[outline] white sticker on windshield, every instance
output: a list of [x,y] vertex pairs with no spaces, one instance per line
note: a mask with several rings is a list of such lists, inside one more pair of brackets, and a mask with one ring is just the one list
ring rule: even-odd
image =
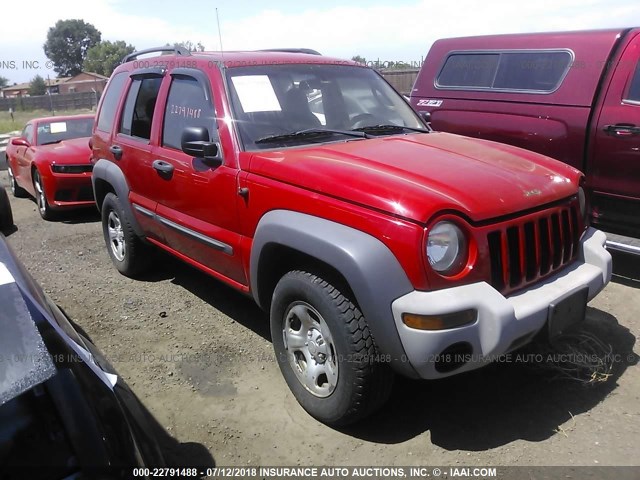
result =
[[250,75],[248,76],[233,76],[232,80],[243,109],[245,113],[272,111],[281,111],[282,109],[268,75]]
[[50,124],[50,133],[54,134],[55,133],[64,133],[67,131],[67,127],[66,122],[54,122]]

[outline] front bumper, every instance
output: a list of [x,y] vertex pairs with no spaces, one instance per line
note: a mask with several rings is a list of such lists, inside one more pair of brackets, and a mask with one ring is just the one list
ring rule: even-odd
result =
[[43,175],[43,180],[48,203],[54,209],[60,209],[84,207],[95,205],[90,171],[85,173],[73,174],[51,173],[45,177]]
[[[479,368],[499,356],[527,343],[546,325],[550,304],[581,288],[588,287],[588,301],[596,296],[610,280],[612,268],[611,256],[605,248],[606,234],[590,227],[580,241],[579,259],[559,272],[506,298],[487,283],[483,282],[430,292],[413,291],[395,300],[392,304],[394,320],[409,362],[421,378],[432,379],[448,376]],[[478,313],[474,323],[457,328],[435,331],[413,329],[403,323],[401,314],[438,315],[458,312],[474,308]],[[444,372],[436,370],[436,363],[447,348],[462,342],[471,346],[471,355],[467,355],[468,361],[452,371]]]

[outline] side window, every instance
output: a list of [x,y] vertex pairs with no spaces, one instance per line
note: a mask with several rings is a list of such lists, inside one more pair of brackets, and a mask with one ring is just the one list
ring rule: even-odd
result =
[[97,129],[103,131],[109,132],[113,124],[120,96],[128,77],[127,72],[121,72],[111,78],[111,79],[105,92],[97,122]]
[[559,86],[567,73],[573,58],[571,52],[564,51],[501,51],[481,53],[477,52],[455,52],[449,55],[437,78],[436,84],[439,88],[474,89],[545,93],[555,91]]
[[172,80],[166,106],[163,130],[163,146],[181,150],[181,138],[184,128],[193,126],[204,127],[208,128],[210,140],[217,138],[215,114],[211,99],[207,99],[203,87],[195,78],[176,74]]
[[626,100],[634,102],[640,102],[640,63],[639,61],[635,68],[635,72],[625,99]]
[[120,125],[119,132],[124,134],[143,139],[149,140],[150,138],[152,121],[159,90],[162,80],[160,77],[151,77],[147,78],[136,78],[132,81],[131,86],[128,92],[123,111]]
[[449,56],[438,77],[437,82],[438,86],[443,87],[482,87],[486,88],[491,87],[499,59],[499,54],[454,54]]
[[22,133],[22,137],[23,137],[31,144],[33,144],[33,124],[27,124],[24,128]]

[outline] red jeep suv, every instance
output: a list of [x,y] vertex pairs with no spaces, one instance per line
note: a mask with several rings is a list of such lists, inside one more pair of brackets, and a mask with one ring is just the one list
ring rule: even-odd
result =
[[[324,57],[307,50],[193,54],[165,47],[131,54],[114,72],[100,103],[92,139],[93,183],[108,251],[118,271],[133,277],[149,265],[148,247],[158,247],[249,295],[269,313],[276,359],[293,394],[309,413],[326,424],[343,425],[364,417],[386,401],[395,372],[413,378],[434,379],[471,370],[527,343],[541,331],[552,338],[584,318],[586,305],[610,280],[612,259],[604,247],[606,235],[588,226],[580,171],[544,156],[507,145],[432,131],[376,71],[353,62]],[[166,55],[138,59],[155,51]]]

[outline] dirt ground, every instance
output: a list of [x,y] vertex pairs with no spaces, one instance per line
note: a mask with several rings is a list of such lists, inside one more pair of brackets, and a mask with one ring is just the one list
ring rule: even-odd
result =
[[[317,422],[301,410],[282,379],[273,354],[266,316],[250,299],[170,257],[159,254],[156,269],[142,280],[132,280],[118,274],[111,264],[104,245],[98,215],[92,211],[70,214],[53,223],[41,220],[31,199],[11,199],[17,228],[7,239],[44,290],[87,332],[167,432],[181,443],[176,453],[186,462],[214,462],[219,466],[274,465],[342,465],[346,466],[437,465],[459,466],[566,465],[640,465],[640,374],[638,364],[640,321],[640,261],[616,256],[614,281],[589,305],[586,326],[611,345],[615,369],[607,382],[589,388],[572,381],[552,379],[552,375],[531,362],[506,362],[445,380],[422,382],[397,379],[391,399],[385,408],[359,425],[338,431]],[[0,172],[1,185],[8,186],[6,172]]]

